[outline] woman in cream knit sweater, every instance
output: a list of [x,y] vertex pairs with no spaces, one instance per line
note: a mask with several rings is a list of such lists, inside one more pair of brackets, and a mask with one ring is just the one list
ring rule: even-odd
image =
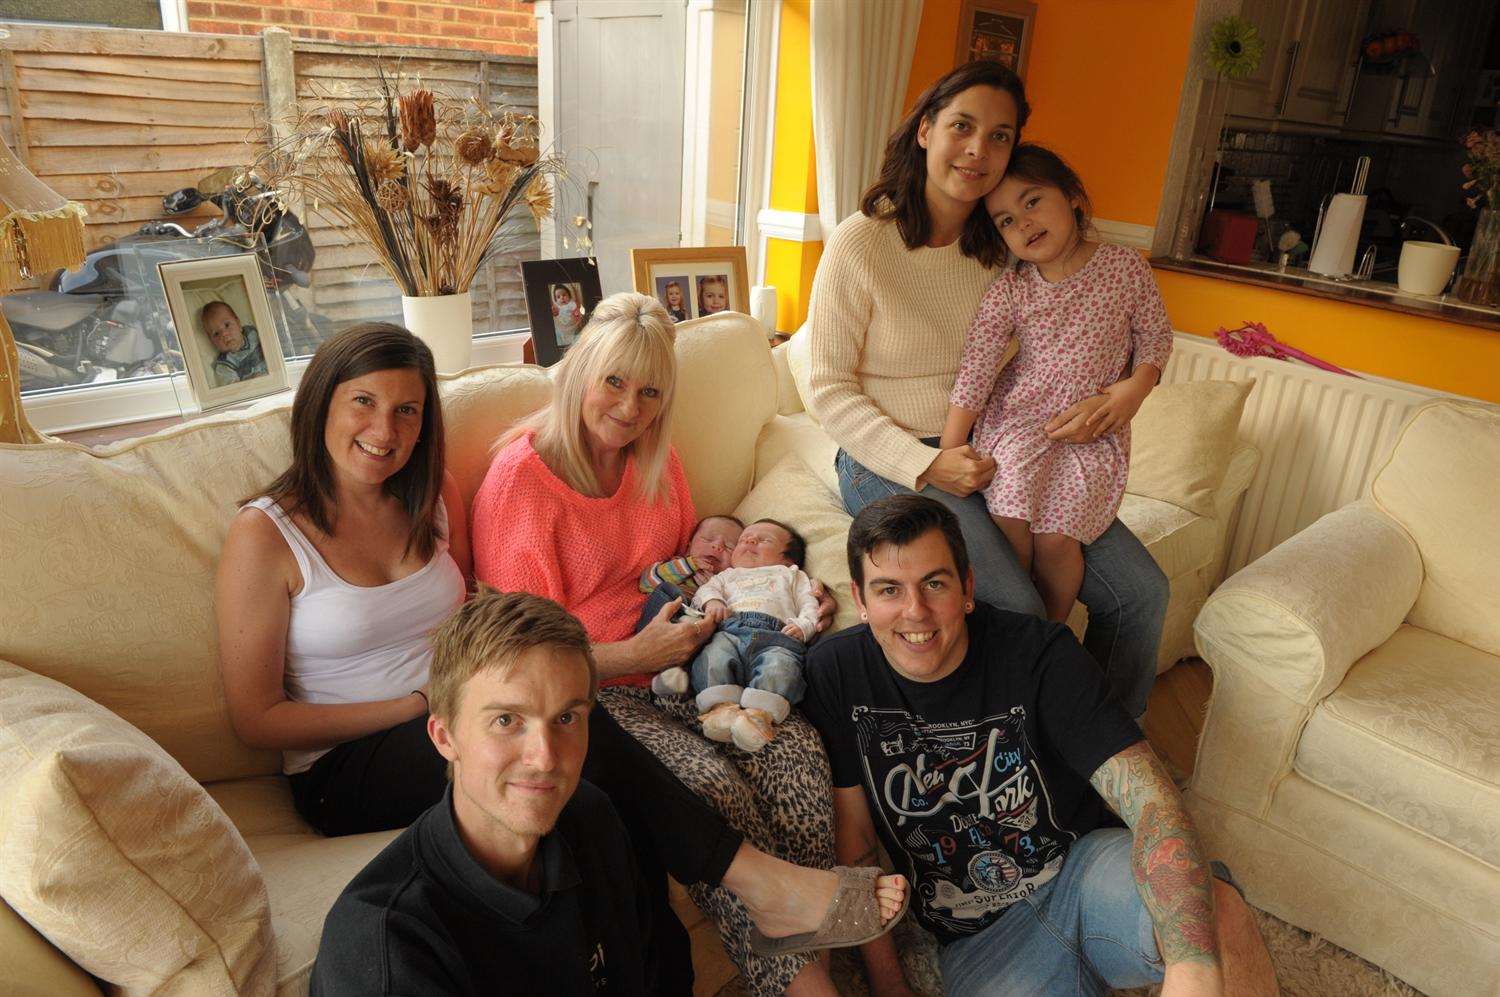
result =
[[[837,468],[844,502],[851,515],[881,497],[912,489],[944,502],[959,518],[971,555],[978,598],[1003,609],[1045,615],[1037,590],[987,512],[981,491],[995,472],[995,462],[965,446],[937,449],[968,326],[1006,254],[998,231],[983,209],[983,198],[998,185],[1029,113],[1021,80],[997,62],[973,62],[957,68],[931,86],[889,140],[880,176],[864,197],[860,212],[841,223],[826,243],[810,298],[811,407],[827,432],[838,442]],[[1138,539],[1118,520],[1085,549],[1085,579],[1079,596],[1090,612],[1084,644],[1104,668],[1113,691],[1135,717],[1145,713],[1168,596],[1167,580]],[[1093,438],[1084,421],[1105,398],[1100,394],[1059,413],[1047,426],[1053,438],[1083,443]]]

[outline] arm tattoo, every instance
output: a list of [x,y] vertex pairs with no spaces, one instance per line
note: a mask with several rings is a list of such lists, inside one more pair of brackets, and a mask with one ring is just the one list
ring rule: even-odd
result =
[[1218,954],[1215,930],[1210,869],[1197,835],[1176,788],[1147,743],[1143,741],[1113,756],[1095,771],[1091,784],[1130,828],[1133,835],[1132,864],[1135,881],[1154,924],[1164,961],[1217,964]]

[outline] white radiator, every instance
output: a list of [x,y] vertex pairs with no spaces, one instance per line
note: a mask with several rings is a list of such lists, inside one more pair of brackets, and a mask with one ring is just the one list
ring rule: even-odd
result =
[[1231,533],[1226,565],[1227,576],[1326,514],[1363,496],[1409,412],[1431,399],[1458,396],[1372,376],[1352,377],[1325,372],[1294,361],[1235,357],[1210,339],[1177,332],[1173,352],[1162,380],[1166,383],[1208,379],[1257,380],[1247,400],[1239,435],[1260,450],[1260,462]]

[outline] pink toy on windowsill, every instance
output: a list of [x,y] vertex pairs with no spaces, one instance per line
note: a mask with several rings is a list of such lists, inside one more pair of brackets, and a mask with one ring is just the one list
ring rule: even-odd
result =
[[1357,378],[1359,375],[1322,360],[1296,348],[1282,343],[1261,323],[1248,322],[1238,328],[1230,330],[1220,327],[1216,334],[1217,341],[1229,352],[1240,357],[1254,357],[1263,356],[1284,360],[1297,359],[1320,369]]

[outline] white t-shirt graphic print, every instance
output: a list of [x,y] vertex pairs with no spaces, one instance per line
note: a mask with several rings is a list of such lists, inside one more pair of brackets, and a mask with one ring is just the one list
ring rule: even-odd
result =
[[928,917],[959,935],[1029,894],[1056,875],[1075,834],[1057,827],[1045,781],[1024,733],[1025,708],[1017,705],[1007,713],[965,722],[929,724],[901,709],[852,708],[851,716],[865,770],[864,785],[876,793],[881,805],[872,811],[877,823],[886,822],[885,834],[900,841],[910,861],[913,889]]

